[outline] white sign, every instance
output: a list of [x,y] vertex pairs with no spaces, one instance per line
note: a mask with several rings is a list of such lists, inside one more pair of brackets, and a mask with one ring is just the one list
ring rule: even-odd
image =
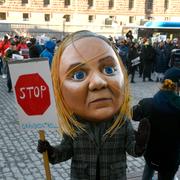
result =
[[138,57],[132,60],[131,59],[132,66],[136,66],[136,65],[140,64],[140,57],[138,55]]
[[20,60],[24,59],[24,57],[18,54],[12,54],[12,59],[15,60]]
[[162,42],[166,41],[167,37],[166,35],[159,35],[158,40],[159,42],[164,41]]
[[28,60],[14,61],[9,64],[9,67],[12,81],[13,89],[15,96],[17,104],[18,115],[20,122],[21,128],[27,130],[31,130],[35,129],[40,130],[50,129],[54,129],[58,128],[58,119],[57,115],[56,110],[54,95],[51,78],[49,64],[47,59],[30,59]]

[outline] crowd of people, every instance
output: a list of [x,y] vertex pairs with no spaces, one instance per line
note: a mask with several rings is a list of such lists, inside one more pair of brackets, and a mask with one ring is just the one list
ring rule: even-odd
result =
[[[109,40],[114,44],[123,63],[127,69],[130,80],[131,83],[135,83],[135,75],[137,71],[143,82],[150,81],[154,81],[159,82],[163,79],[165,71],[171,67],[176,66],[180,67],[180,42],[167,39],[164,41],[160,41],[152,42],[151,39],[143,38],[139,38],[139,40],[135,40],[130,30],[125,37],[121,37],[117,38],[110,36]],[[49,61],[49,65],[51,66],[52,61],[55,49],[60,44],[61,40],[56,41],[56,38],[47,38],[45,42],[39,43],[36,37],[29,38],[21,36],[15,35],[13,36],[5,35],[0,41],[0,74],[5,79],[8,74],[7,61],[12,58],[12,54],[17,54],[21,55],[23,59],[32,58],[47,57]],[[11,92],[11,88],[9,86],[7,91]],[[6,53],[11,51],[12,49],[12,53]]]
[[45,42],[40,44],[35,37],[27,38],[28,37],[19,36],[15,35],[15,36],[4,35],[4,36],[0,42],[0,74],[3,78],[7,78],[7,84],[8,92],[12,92],[12,85],[8,66],[8,62],[14,59],[15,59],[14,54],[20,55],[18,57],[18,58],[23,59],[34,58],[38,58],[42,57],[47,58],[49,62],[49,66],[51,67],[51,65],[54,53],[56,46],[59,42],[60,41],[57,41],[53,38],[47,38]]
[[143,82],[147,81],[154,81],[159,82],[163,79],[165,71],[174,66],[180,67],[180,42],[167,39],[164,41],[157,41],[153,42],[149,39],[145,37],[143,38],[139,38],[139,40],[134,40],[130,30],[126,36],[127,37],[122,37],[114,39],[111,36],[110,40],[114,43],[123,62],[128,71],[129,76],[131,76],[130,81],[131,79],[131,83],[135,83],[134,79],[135,73],[137,70],[140,78],[141,76]]

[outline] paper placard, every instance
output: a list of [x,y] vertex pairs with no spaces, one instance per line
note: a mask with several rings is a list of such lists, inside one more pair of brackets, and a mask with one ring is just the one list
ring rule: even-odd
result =
[[23,60],[19,61],[19,60],[9,63],[9,67],[12,81],[13,89],[15,96],[17,104],[18,115],[20,122],[21,128],[27,130],[31,130],[35,129],[39,130],[54,129],[58,128],[58,119],[56,111],[54,95],[51,78],[48,60],[41,58],[39,59],[33,59]]
[[140,64],[140,57],[138,55],[138,57],[132,60],[131,59],[132,66],[134,66]]
[[12,59],[15,60],[20,60],[24,59],[24,57],[18,54],[12,54]]

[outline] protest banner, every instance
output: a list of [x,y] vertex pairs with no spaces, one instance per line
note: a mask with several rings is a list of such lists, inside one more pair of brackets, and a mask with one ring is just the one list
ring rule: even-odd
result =
[[[58,128],[58,119],[55,106],[55,101],[50,72],[48,60],[43,58],[39,59],[17,60],[9,63],[9,66],[14,94],[15,92],[15,97],[17,104],[17,108],[20,125],[21,129],[26,130],[39,130],[39,135],[41,140],[45,140],[45,135],[44,131],[53,129],[53,130]],[[48,157],[47,152],[43,153],[44,165],[46,173],[47,180],[51,180]]]

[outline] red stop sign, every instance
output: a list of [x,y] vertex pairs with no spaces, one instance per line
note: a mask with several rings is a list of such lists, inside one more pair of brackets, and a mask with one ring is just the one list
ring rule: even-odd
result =
[[47,110],[50,105],[50,94],[48,85],[46,83],[38,73],[33,73],[35,74],[28,74],[19,76],[19,77],[15,85],[15,90],[17,101],[18,103],[27,115],[41,115]]

